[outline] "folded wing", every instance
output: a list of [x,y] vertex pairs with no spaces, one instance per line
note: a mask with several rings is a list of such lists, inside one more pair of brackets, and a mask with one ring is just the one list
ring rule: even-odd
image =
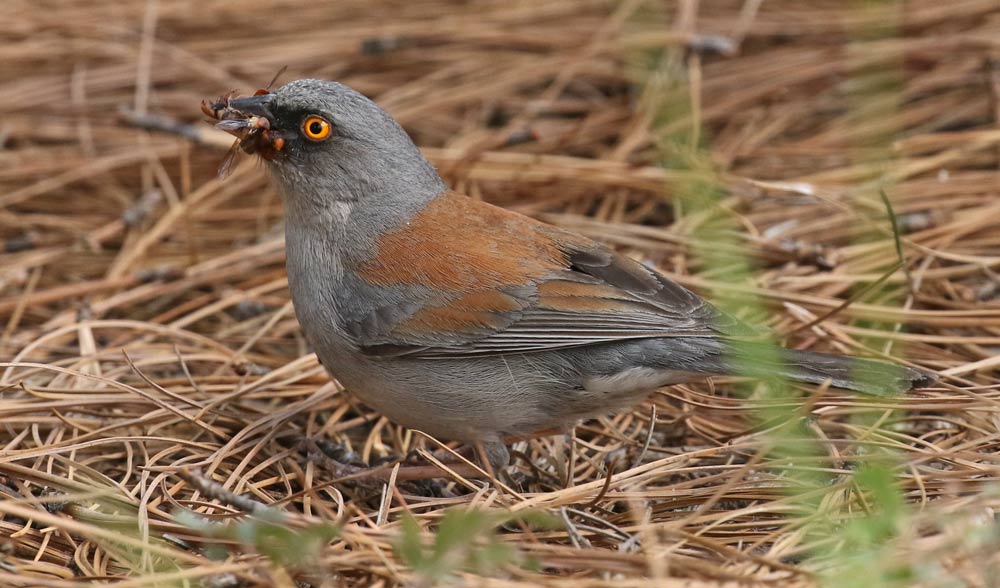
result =
[[[425,292],[418,300],[377,310],[348,326],[364,352],[378,356],[407,356],[427,359],[535,352],[641,338],[676,337],[717,337],[724,333],[744,332],[747,328],[673,281],[597,243],[505,210],[450,192],[441,195],[406,226],[379,239],[379,255],[357,269],[364,280],[384,287],[405,286]],[[450,233],[445,240],[437,234],[444,229]]]

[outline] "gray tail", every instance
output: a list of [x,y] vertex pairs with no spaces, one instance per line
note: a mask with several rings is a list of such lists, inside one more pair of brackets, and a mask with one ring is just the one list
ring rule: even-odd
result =
[[891,395],[932,385],[938,379],[935,375],[919,370],[886,362],[813,352],[761,346],[755,344],[737,343],[731,347],[731,358],[743,359],[736,362],[749,375],[777,375],[793,381],[821,384],[829,381],[831,386],[877,396]]

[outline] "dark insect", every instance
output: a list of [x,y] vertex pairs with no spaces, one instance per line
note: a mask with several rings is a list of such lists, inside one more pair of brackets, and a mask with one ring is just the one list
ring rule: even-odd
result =
[[204,114],[209,117],[216,120],[222,120],[229,113],[236,113],[236,111],[229,108],[229,101],[238,94],[236,90],[231,91],[219,97],[217,100],[210,102],[202,100],[201,105],[201,109]]
[[[237,137],[221,163],[218,172],[219,177],[226,177],[231,171],[237,155],[240,150],[248,154],[257,154],[270,161],[284,146],[285,139],[270,131],[270,121],[264,117],[248,115],[231,106],[232,99],[238,95],[235,90],[220,96],[217,100],[210,102],[203,100],[201,104],[201,111],[215,122],[215,127]],[[272,85],[285,70],[287,66],[281,68],[264,89],[258,89],[253,96],[268,94]]]

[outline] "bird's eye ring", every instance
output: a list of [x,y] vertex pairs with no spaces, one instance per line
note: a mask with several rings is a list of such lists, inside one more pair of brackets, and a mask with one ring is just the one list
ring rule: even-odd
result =
[[328,138],[332,132],[332,126],[328,121],[321,117],[316,115],[310,115],[305,118],[301,126],[303,134],[309,139],[315,141],[322,141]]

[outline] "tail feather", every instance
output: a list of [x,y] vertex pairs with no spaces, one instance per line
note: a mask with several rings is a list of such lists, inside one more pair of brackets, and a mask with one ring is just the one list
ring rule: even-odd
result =
[[882,361],[820,353],[779,348],[771,348],[765,352],[757,353],[741,344],[733,347],[735,357],[743,359],[740,363],[749,367],[749,371],[762,370],[762,373],[776,373],[790,380],[818,384],[829,382],[831,386],[877,396],[891,395],[932,385],[937,379],[935,375],[919,370]]

